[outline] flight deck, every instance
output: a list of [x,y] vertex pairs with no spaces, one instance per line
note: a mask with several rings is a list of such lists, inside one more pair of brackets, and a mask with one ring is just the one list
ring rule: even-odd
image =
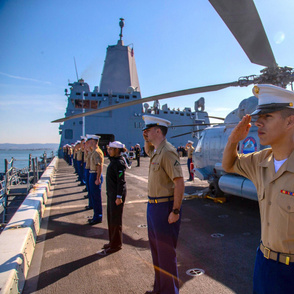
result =
[[[146,218],[148,158],[141,158],[141,166],[132,168],[126,172],[127,187],[128,191],[123,216],[123,249],[106,257],[96,254],[108,240],[106,213],[106,201],[105,182],[102,186],[103,223],[91,226],[86,223],[92,212],[84,210],[88,202],[84,197],[83,187],[79,186],[73,167],[68,165],[62,158],[58,160],[57,169],[53,183],[53,193],[49,196],[37,241],[34,255],[23,293],[144,293],[152,288],[153,278],[153,270],[147,235]],[[250,293],[252,289],[252,280],[255,256],[260,236],[260,226],[258,202],[233,196],[229,197],[225,203],[219,203],[202,197],[208,185],[205,181],[194,180],[193,182],[185,182],[185,198],[183,202],[181,227],[177,250],[178,264],[181,288],[179,293]],[[185,158],[180,158],[186,180],[188,176]],[[103,171],[104,176],[109,162],[106,159]]]

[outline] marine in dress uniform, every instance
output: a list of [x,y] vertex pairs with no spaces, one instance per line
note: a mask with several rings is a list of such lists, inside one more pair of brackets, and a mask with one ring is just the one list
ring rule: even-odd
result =
[[69,165],[71,165],[73,164],[73,146],[75,144],[73,144],[71,145],[70,145],[68,150],[69,162],[68,161]]
[[182,171],[179,158],[176,150],[165,138],[169,121],[156,117],[147,115],[143,117],[146,126],[143,130],[143,135],[145,142],[144,146],[146,152],[150,158],[148,182],[148,195],[149,201],[147,205],[147,220],[149,241],[155,272],[154,286],[152,291],[148,291],[145,293],[164,293],[168,294],[179,293],[179,280],[177,267],[176,248],[180,226],[181,214],[181,206],[184,189],[184,183]]
[[78,145],[80,141],[78,141],[74,144],[73,145],[73,164],[75,171],[76,174],[78,174],[77,167],[77,157]]
[[88,220],[89,224],[92,225],[102,222],[102,205],[101,192],[101,188],[103,181],[102,171],[103,167],[104,157],[103,153],[98,144],[100,136],[94,135],[88,135],[88,140],[90,140],[92,145],[93,151],[90,158],[89,183],[89,197],[91,197],[94,213],[93,218]]
[[81,141],[79,141],[78,145],[77,143],[76,160],[77,171],[78,177],[78,181],[80,181],[80,182],[79,186],[83,185],[82,180],[83,182],[83,171],[82,167],[83,163],[83,152],[81,146]]
[[185,149],[187,152],[188,160],[187,158],[187,163],[189,175],[189,177],[188,181],[192,181],[193,179],[191,171],[191,167],[192,159],[194,148],[193,146],[194,142],[189,140],[186,145],[185,148]]
[[89,178],[90,162],[91,156],[93,149],[91,146],[91,143],[88,139],[85,143],[85,165],[84,174],[86,187],[88,194],[83,197],[88,198],[88,205],[84,207],[87,210],[93,209],[92,198],[91,200],[90,193],[89,182]]
[[[82,177],[81,175],[83,185],[86,185],[85,172],[86,160],[85,156],[86,158],[85,151],[85,144],[87,139],[86,136],[81,136],[81,142],[82,158],[82,173],[81,171]],[[85,187],[83,191],[83,192],[87,192],[87,187]]]
[[[272,85],[258,85],[253,88],[253,93],[259,99],[257,109],[250,115],[246,115],[232,132],[224,151],[223,162],[223,168],[228,172],[237,173],[250,179],[256,186],[260,211],[261,225],[261,241],[257,251],[254,271],[253,288],[253,293],[268,293],[273,294],[294,293],[294,105],[294,92]],[[245,139],[249,132],[251,117],[256,118],[255,124],[258,128],[258,133],[261,145],[270,145],[270,147],[250,154],[237,154],[237,146],[239,141]]]
[[121,249],[122,245],[122,220],[123,208],[126,196],[127,191],[126,186],[125,176],[125,172],[127,164],[124,158],[121,153],[126,151],[125,145],[118,141],[114,141],[109,143],[108,151],[110,158],[110,162],[107,169],[106,176],[106,183],[107,205],[107,219],[108,225],[109,243],[105,244],[103,247],[104,250],[99,253],[101,255],[106,255],[117,251]]

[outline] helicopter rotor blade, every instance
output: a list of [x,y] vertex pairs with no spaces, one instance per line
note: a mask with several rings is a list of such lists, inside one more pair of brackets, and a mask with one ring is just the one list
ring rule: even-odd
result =
[[224,122],[225,118],[213,116],[208,116],[206,117],[216,119],[223,120]]
[[215,125],[219,125],[219,123],[206,123],[202,124],[194,124],[178,125],[170,125],[169,128],[183,127],[187,127],[192,126],[192,127],[197,126],[208,126]]
[[190,134],[203,131],[204,130],[197,130],[195,131],[194,131],[190,132],[192,131],[185,133],[173,136],[169,137],[171,138],[174,138],[182,136],[189,134]]
[[118,109],[124,107],[138,104],[142,104],[146,102],[150,102],[151,101],[164,99],[188,95],[208,92],[220,90],[232,86],[239,86],[238,80],[234,82],[212,85],[176,91],[162,94],[151,96],[144,98],[114,105],[112,105],[95,110],[82,113],[70,116],[52,121],[52,123],[60,123],[72,119],[78,118],[108,111]]
[[232,0],[209,0],[209,1],[232,33],[244,51],[252,63],[268,67],[277,67],[277,64],[263,26],[253,0],[244,0],[240,1]]

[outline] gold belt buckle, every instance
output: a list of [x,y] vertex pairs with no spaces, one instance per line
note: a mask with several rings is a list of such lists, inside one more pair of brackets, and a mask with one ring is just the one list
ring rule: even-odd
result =
[[272,250],[268,249],[270,248],[264,247],[264,257],[267,259],[271,258],[270,257],[270,251]]

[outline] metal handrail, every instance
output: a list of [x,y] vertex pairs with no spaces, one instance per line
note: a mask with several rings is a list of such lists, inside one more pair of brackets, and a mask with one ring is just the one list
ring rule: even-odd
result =
[[[10,161],[6,159],[4,160],[5,164],[5,174],[3,180],[0,181],[0,206],[3,206],[3,223],[5,223],[8,203],[8,199],[9,191],[11,187],[20,183],[22,175],[27,175],[26,181],[27,183],[27,192],[29,191],[32,185],[36,183],[39,179],[40,163],[37,157],[33,158],[30,153],[29,158],[28,167],[22,168],[23,169],[18,169],[13,166],[15,161],[23,161],[23,159],[16,159],[12,157]],[[46,169],[47,163],[47,154],[48,153],[44,152],[43,157],[44,165],[44,169]],[[52,157],[55,155],[52,151]],[[33,177],[32,182],[31,179],[32,175]]]

